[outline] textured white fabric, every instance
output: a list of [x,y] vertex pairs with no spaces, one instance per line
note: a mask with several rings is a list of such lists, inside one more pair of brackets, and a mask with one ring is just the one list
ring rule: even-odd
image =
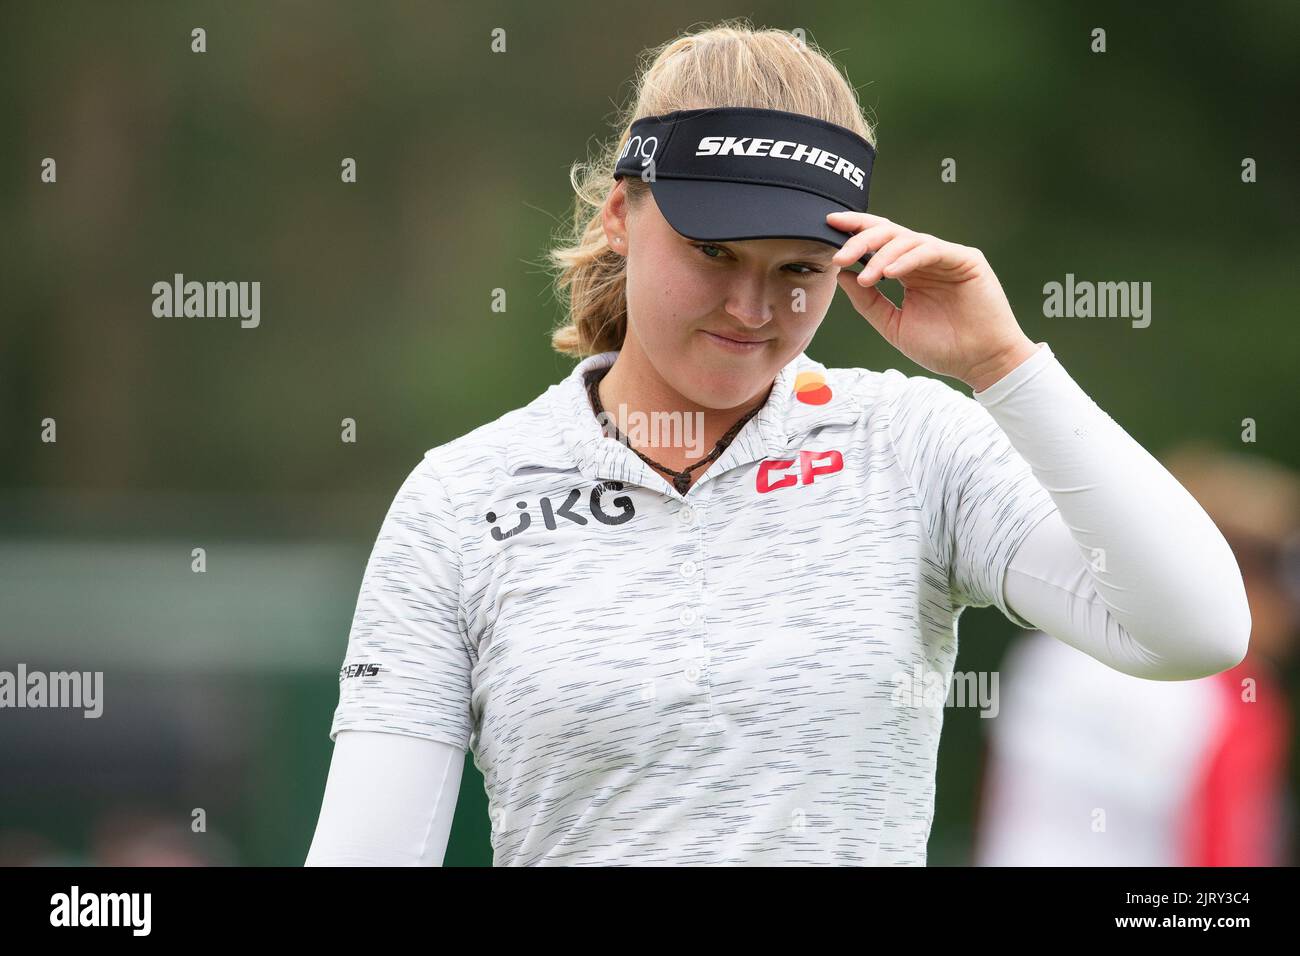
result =
[[[924,863],[943,703],[900,701],[896,691],[918,671],[950,676],[956,652],[956,620],[963,607],[994,604],[1022,627],[1039,623],[1012,610],[1011,594],[1035,617],[1063,621],[1059,638],[1167,676],[1231,666],[1250,624],[1233,605],[1241,576],[1203,579],[1225,569],[1190,497],[1156,519],[1192,522],[1192,543],[1209,549],[1210,558],[1175,555],[1180,539],[1134,543],[1126,532],[1152,501],[1123,505],[1126,521],[1085,525],[1080,542],[1043,530],[1053,559],[1083,561],[1080,544],[1107,549],[1102,596],[1123,593],[1130,580],[1156,584],[1152,602],[1124,604],[1112,612],[1136,637],[1098,638],[1075,606],[1082,596],[1026,579],[1004,591],[1007,568],[1026,536],[1065,502],[1075,522],[1127,486],[1124,473],[1093,469],[1091,458],[1121,445],[1074,394],[1077,387],[1044,344],[1037,355],[972,400],[936,379],[860,369],[827,369],[802,354],[782,370],[763,409],[683,497],[623,445],[601,436],[580,376],[618,353],[595,355],[529,405],[429,452],[406,479],[386,517],[362,582],[331,732],[375,730],[470,748],[487,787],[497,865],[647,863]],[[1184,600],[1217,612],[1218,630],[1203,626],[1178,642],[1143,625],[1152,614],[1177,614]],[[1171,584],[1137,567],[1131,553],[1167,558],[1189,576]],[[1045,490],[1025,459],[1032,459],[1053,492]]]

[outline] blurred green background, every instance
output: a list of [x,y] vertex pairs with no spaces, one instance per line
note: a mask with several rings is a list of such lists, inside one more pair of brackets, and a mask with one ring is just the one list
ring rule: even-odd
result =
[[[423,452],[529,401],[573,366],[548,346],[559,311],[541,262],[549,239],[569,213],[568,165],[612,133],[606,123],[630,93],[638,53],[696,25],[745,14],[757,25],[803,30],[844,68],[879,130],[872,211],[986,252],[1028,334],[1051,348],[1094,399],[1153,453],[1184,437],[1238,444],[1243,417],[1258,421],[1258,453],[1300,467],[1296,311],[1300,5],[1284,2],[1072,6],[1011,2],[659,4],[381,3],[5,3],[0,21],[0,641],[0,667],[104,669],[106,715],[0,713],[0,823],[10,852],[104,861],[125,835],[207,813],[207,840],[175,842],[202,862],[298,865],[306,855],[323,791],[339,668],[364,564],[390,499]],[[969,863],[981,728],[975,710],[947,711],[929,862]],[[1065,277],[1152,282],[1153,322],[1042,317],[1042,285]],[[151,285],[180,273],[197,280],[260,280],[262,321],[154,318]],[[808,352],[825,363],[924,373],[882,341],[840,295]],[[489,864],[488,824],[481,778],[468,763],[447,864]],[[990,607],[963,615],[958,670],[994,669],[1014,627]],[[1092,28],[1107,29],[1107,53],[1089,52]],[[58,184],[40,182],[43,158],[57,159]],[[207,549],[208,573],[190,572],[193,547]],[[943,158],[958,159],[958,182],[939,181]],[[342,158],[357,159],[358,182],[340,182]],[[190,52],[192,28],[207,30],[207,53]],[[357,420],[357,443],[340,442],[342,418]],[[1258,183],[1241,182],[1242,158],[1257,160]],[[44,418],[57,420],[57,444],[40,441]],[[490,52],[494,28],[507,31],[507,52]],[[507,290],[507,311],[490,310],[494,288]]]

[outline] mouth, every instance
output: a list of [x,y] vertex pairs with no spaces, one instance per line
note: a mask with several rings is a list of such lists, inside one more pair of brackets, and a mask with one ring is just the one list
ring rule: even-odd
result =
[[725,350],[737,354],[746,354],[759,351],[773,339],[766,338],[735,338],[717,333],[701,330],[706,337],[716,345]]

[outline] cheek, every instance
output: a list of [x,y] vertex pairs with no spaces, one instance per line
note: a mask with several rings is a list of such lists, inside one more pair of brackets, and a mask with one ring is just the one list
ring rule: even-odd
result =
[[830,277],[803,285],[792,291],[788,308],[791,327],[797,329],[800,335],[812,333],[824,318],[834,297],[837,286],[834,277]]
[[703,319],[721,312],[723,303],[720,297],[718,284],[700,270],[696,270],[671,257],[641,259],[628,269],[627,297],[630,316],[635,316],[638,333],[643,339],[658,340],[679,337],[688,333]]
[[816,281],[809,284],[807,300],[809,313],[819,316],[824,315],[833,300],[838,289],[838,283],[833,269],[829,269],[824,274],[818,277]]

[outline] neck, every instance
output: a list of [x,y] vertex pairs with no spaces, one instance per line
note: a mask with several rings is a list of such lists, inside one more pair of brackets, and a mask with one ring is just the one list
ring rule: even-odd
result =
[[682,395],[660,377],[638,349],[625,347],[598,385],[599,397],[606,413],[633,448],[666,467],[681,470],[704,459],[734,425],[765,402],[771,387],[771,382],[758,393],[736,406],[720,409],[703,406]]

